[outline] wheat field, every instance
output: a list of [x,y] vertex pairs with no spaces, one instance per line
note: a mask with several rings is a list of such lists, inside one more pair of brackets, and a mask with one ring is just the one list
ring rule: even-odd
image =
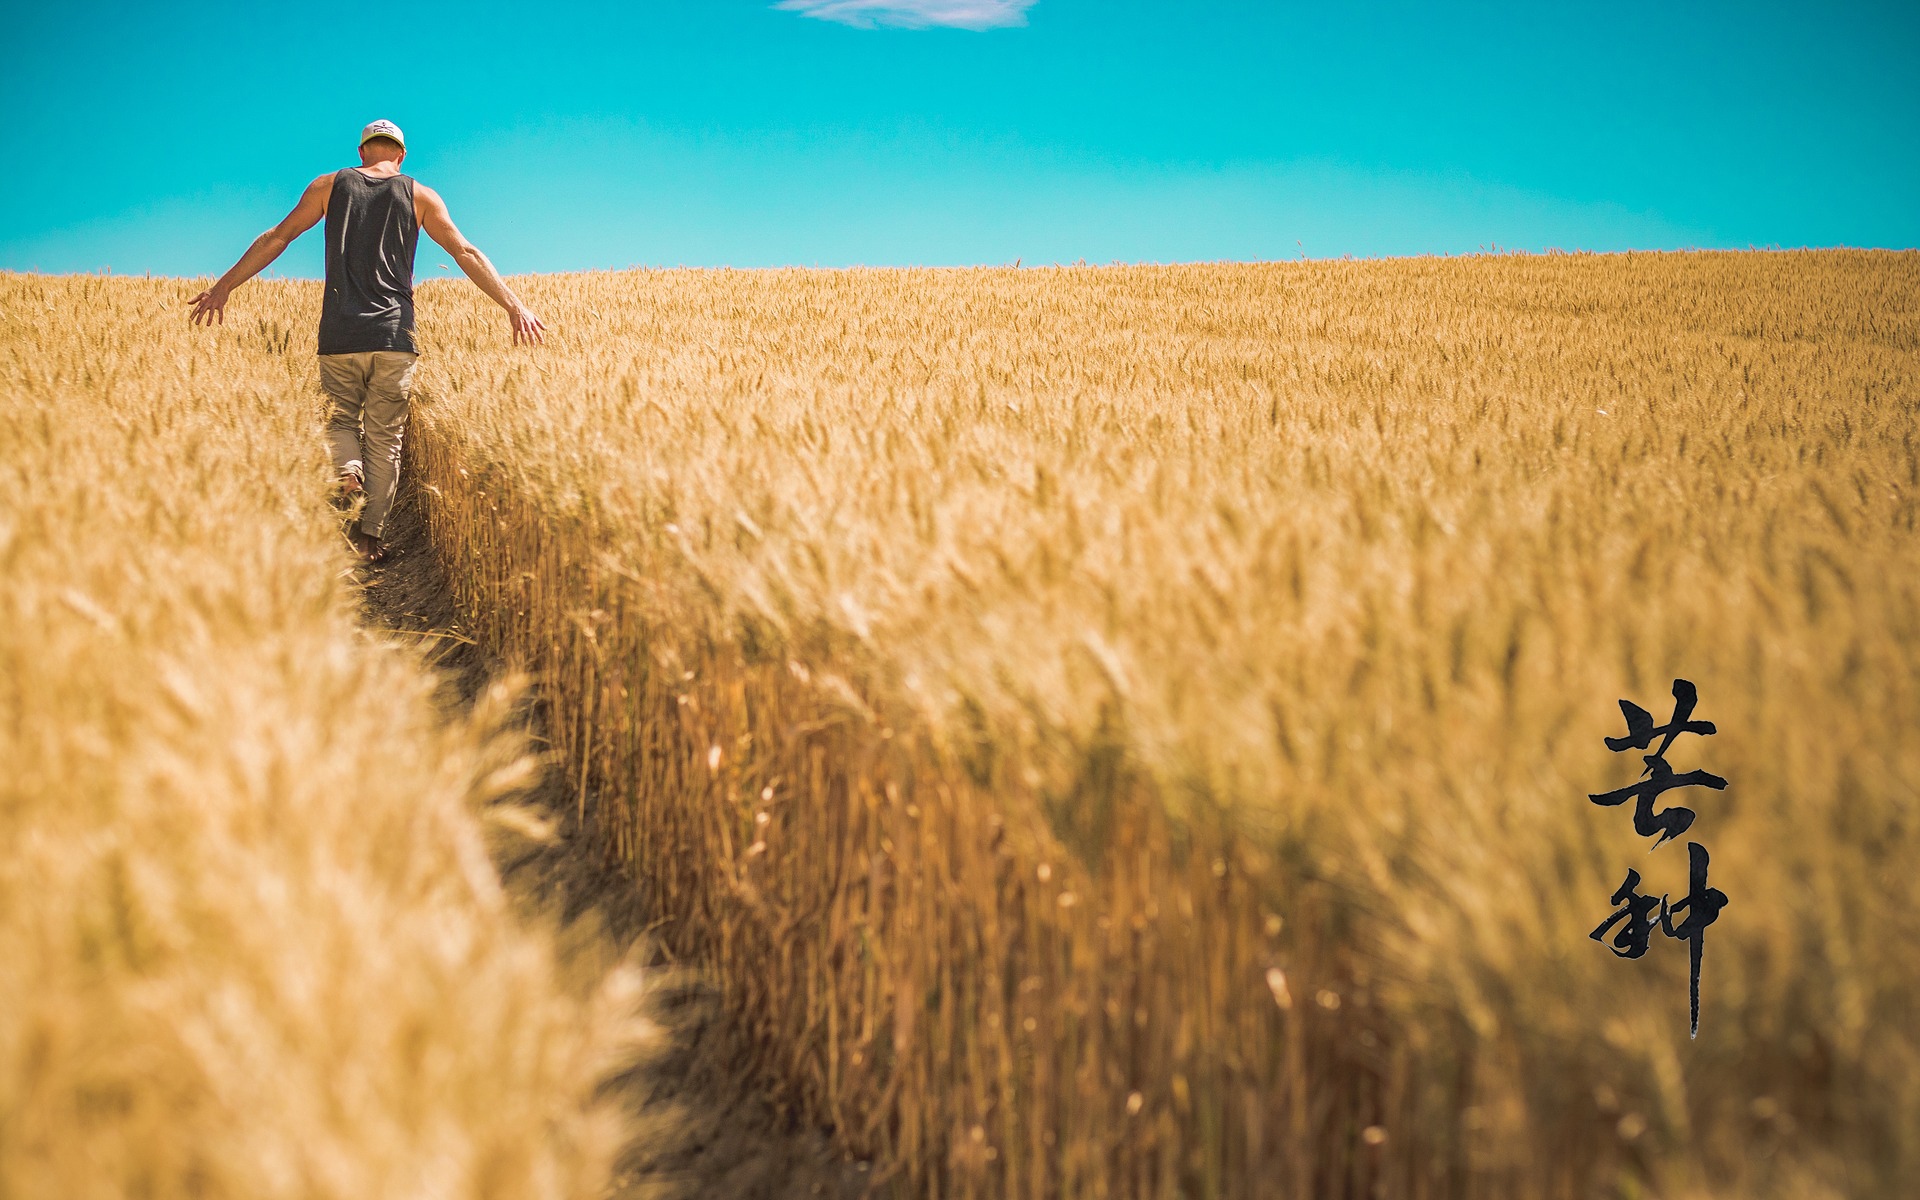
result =
[[[187,327],[180,282],[0,276],[0,862],[0,1196],[22,1200],[426,1197],[568,1200],[601,1196],[626,1120],[599,1098],[600,1081],[645,1047],[631,976],[569,978],[547,935],[514,919],[488,856],[488,829],[516,819],[495,801],[524,782],[532,763],[494,696],[474,722],[447,722],[422,657],[362,632],[340,524],[323,500],[327,473],[311,367],[256,331],[223,338]],[[313,297],[309,286],[258,285],[248,299],[291,314]]]
[[[878,1168],[880,1190],[931,1196],[1879,1196],[1920,1169],[1914,805],[1920,797],[1919,256],[1804,252],[938,271],[645,271],[516,280],[552,332],[540,351],[509,349],[498,314],[463,284],[420,288],[423,355],[408,461],[438,554],[488,651],[538,679],[560,768],[662,920],[664,942],[713,970],[771,1088]],[[1730,788],[1685,794],[1729,906],[1706,936],[1699,1038],[1688,1038],[1686,951],[1667,939],[1625,963],[1588,938],[1629,866],[1654,894],[1686,890],[1684,849],[1648,850],[1626,813],[1585,799],[1631,782],[1639,763],[1607,751],[1625,697],[1665,719],[1675,678],[1692,679],[1717,734],[1676,744],[1675,768],[1713,770]],[[310,373],[315,284],[244,289],[214,340],[224,397]],[[127,304],[149,284],[9,280],[13,294],[55,306]],[[50,340],[80,390],[109,395],[167,364],[84,373],[82,346]],[[37,356],[14,354],[11,391],[36,387]],[[298,524],[312,496],[285,493],[279,520]]]

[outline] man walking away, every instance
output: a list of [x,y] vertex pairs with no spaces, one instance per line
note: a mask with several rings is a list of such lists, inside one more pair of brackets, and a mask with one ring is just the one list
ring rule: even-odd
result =
[[540,343],[545,327],[505,284],[488,259],[459,233],[438,193],[399,171],[406,154],[403,132],[391,121],[377,120],[362,129],[359,166],[315,178],[287,218],[257,238],[241,258],[211,288],[192,298],[190,318],[195,324],[223,322],[225,305],[232,291],[270,264],[299,236],[325,217],[326,277],[318,340],[320,380],[333,405],[327,432],[339,491],[345,499],[363,491],[367,500],[351,540],[363,560],[374,564],[386,558],[382,532],[396,493],[402,442],[417,359],[412,285],[417,235],[422,229],[452,256],[468,277],[509,314],[513,342]]

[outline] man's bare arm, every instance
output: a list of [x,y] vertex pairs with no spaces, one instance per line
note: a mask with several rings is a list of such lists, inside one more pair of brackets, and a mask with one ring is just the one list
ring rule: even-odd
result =
[[292,211],[275,226],[257,237],[237,263],[231,268],[209,289],[192,298],[190,318],[195,324],[223,322],[225,305],[232,291],[267,267],[296,239],[324,217],[334,176],[329,174],[317,178],[308,186]]
[[452,257],[470,279],[509,314],[514,342],[540,343],[543,339],[544,325],[513,293],[484,254],[464,238],[452,222],[444,201],[431,189],[415,182],[415,210],[422,229]]

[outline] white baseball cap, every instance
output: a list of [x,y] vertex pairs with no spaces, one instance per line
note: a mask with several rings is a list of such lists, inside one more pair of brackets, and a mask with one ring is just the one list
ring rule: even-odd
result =
[[360,138],[360,145],[364,145],[368,140],[378,137],[384,137],[392,140],[405,149],[404,137],[400,128],[391,121],[382,119],[371,122],[363,128]]

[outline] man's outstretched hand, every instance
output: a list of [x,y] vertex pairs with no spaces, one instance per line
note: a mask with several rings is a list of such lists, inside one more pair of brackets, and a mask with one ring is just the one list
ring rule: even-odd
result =
[[544,324],[530,310],[521,307],[511,311],[510,319],[512,330],[512,341],[516,344],[524,343],[530,345],[540,344],[543,340]]
[[205,324],[211,326],[217,322],[224,325],[224,309],[230,294],[216,286],[202,292],[191,299],[190,319],[195,325]]

